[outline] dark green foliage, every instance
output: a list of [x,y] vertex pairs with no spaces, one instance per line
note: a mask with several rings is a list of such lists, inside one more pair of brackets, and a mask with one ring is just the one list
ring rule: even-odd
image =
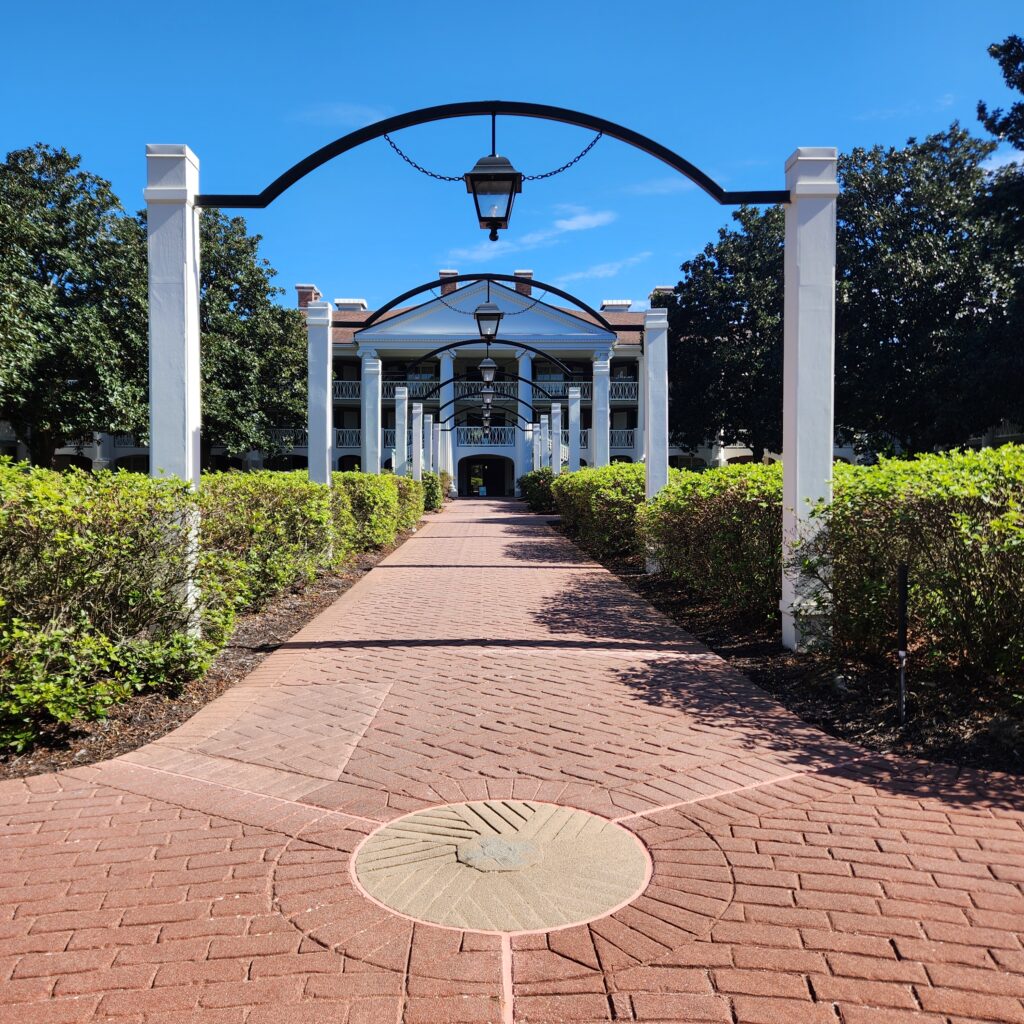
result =
[[645,468],[643,464],[618,463],[596,469],[588,468],[554,478],[551,488],[555,506],[567,531],[601,558],[638,553],[639,541],[636,531],[636,513],[645,496]]
[[663,571],[679,582],[687,594],[735,609],[741,616],[770,619],[776,616],[781,595],[782,527],[782,464],[729,466],[700,473],[681,472],[649,503],[638,510],[639,535]]
[[422,483],[424,495],[424,503],[426,511],[436,511],[443,507],[445,493],[441,478],[438,474],[424,470],[422,474]]
[[552,492],[552,483],[555,478],[550,467],[543,467],[524,474],[518,481],[522,496],[531,512],[539,513],[549,513],[555,511],[555,504]]
[[334,486],[347,493],[356,525],[356,546],[363,551],[382,548],[393,542],[398,531],[400,518],[399,487],[396,476],[390,475],[380,475],[357,472],[335,472],[333,476]]
[[[59,473],[0,458],[0,748],[24,748],[45,728],[103,715],[110,706],[145,688],[172,687],[200,674],[230,634],[236,613],[255,608],[280,590],[343,563],[356,550],[384,546],[422,514],[422,488],[413,482],[358,474],[338,474],[336,488],[311,483],[305,473],[204,474],[198,496],[181,483],[130,473]],[[187,556],[199,521],[199,559],[193,568]],[[188,584],[199,593],[191,609],[181,598]]]
[[1008,445],[995,449],[925,455],[911,461],[885,460],[873,467],[838,466],[834,502],[816,513],[821,530],[796,553],[805,572],[821,586],[830,615],[831,637],[823,637],[841,657],[891,657],[895,648],[897,566],[904,561],[910,567],[910,641],[916,657],[934,666],[985,677],[1024,682],[1024,478],[1024,447]]

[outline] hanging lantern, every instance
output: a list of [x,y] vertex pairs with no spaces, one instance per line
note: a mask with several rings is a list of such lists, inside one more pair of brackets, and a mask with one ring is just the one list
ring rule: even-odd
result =
[[[491,384],[494,380],[495,375],[497,368],[496,362],[487,355],[480,363],[478,367],[481,375],[481,379],[487,384]],[[479,317],[479,308],[476,313]],[[497,326],[495,323],[495,331]],[[478,320],[478,326],[480,321]]]
[[473,195],[479,226],[488,231],[490,240],[498,240],[498,230],[507,228],[516,194],[522,191],[523,175],[515,169],[507,158],[493,153],[480,158],[472,170],[464,175],[467,191]]
[[[488,342],[496,337],[499,324],[504,315],[501,309],[494,303],[489,300],[477,307],[474,313],[480,336]],[[496,364],[488,357],[480,363],[481,372],[488,361],[496,370]],[[493,370],[490,377],[493,381]]]

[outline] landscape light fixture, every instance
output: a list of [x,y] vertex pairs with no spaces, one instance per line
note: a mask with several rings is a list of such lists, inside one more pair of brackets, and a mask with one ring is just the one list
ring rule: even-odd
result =
[[[489,299],[485,302],[478,306],[474,312],[474,316],[476,320],[481,338],[488,342],[496,337],[499,324],[504,315],[501,309]],[[480,363],[482,368],[484,363]]]
[[514,168],[508,158],[495,154],[495,117],[492,113],[492,138],[491,153],[479,159],[473,169],[463,176],[468,193],[472,194],[480,227],[489,231],[489,239],[497,242],[499,229],[507,229],[516,193],[522,192],[523,175]]

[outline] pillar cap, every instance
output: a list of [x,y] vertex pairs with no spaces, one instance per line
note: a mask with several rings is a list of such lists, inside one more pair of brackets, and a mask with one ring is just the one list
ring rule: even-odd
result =
[[785,167],[787,187],[793,197],[809,197],[830,198],[838,196],[839,190],[837,179],[837,164],[838,150],[833,147],[800,147],[787,159]]

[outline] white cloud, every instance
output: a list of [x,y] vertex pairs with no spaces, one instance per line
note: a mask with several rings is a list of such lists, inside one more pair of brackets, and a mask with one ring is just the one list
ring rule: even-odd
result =
[[669,195],[689,191],[697,187],[695,183],[681,175],[677,174],[643,181],[625,187],[624,191],[630,194],[642,196],[654,196]]
[[1000,153],[995,153],[982,163],[982,167],[989,171],[994,171],[1014,163],[1024,162],[1024,153],[1013,149]]
[[951,93],[944,93],[929,104],[915,102],[895,107],[870,110],[854,116],[854,120],[864,121],[889,120],[945,110],[952,106],[955,101],[955,95]]
[[369,105],[346,102],[338,102],[319,105],[296,112],[296,119],[319,124],[349,127],[360,127],[374,123],[388,116],[388,111]]
[[451,250],[446,258],[451,262],[459,261],[477,263],[489,262],[516,253],[557,244],[561,236],[568,233],[593,229],[612,223],[618,215],[612,211],[591,211],[584,207],[572,206],[560,206],[555,209],[572,215],[556,219],[551,227],[527,233],[516,240],[501,239],[496,242],[483,242],[471,247]]
[[605,279],[617,276],[623,269],[643,262],[653,254],[649,251],[645,251],[623,259],[597,264],[582,270],[569,273],[556,278],[556,283],[560,285],[569,282],[582,280]]

